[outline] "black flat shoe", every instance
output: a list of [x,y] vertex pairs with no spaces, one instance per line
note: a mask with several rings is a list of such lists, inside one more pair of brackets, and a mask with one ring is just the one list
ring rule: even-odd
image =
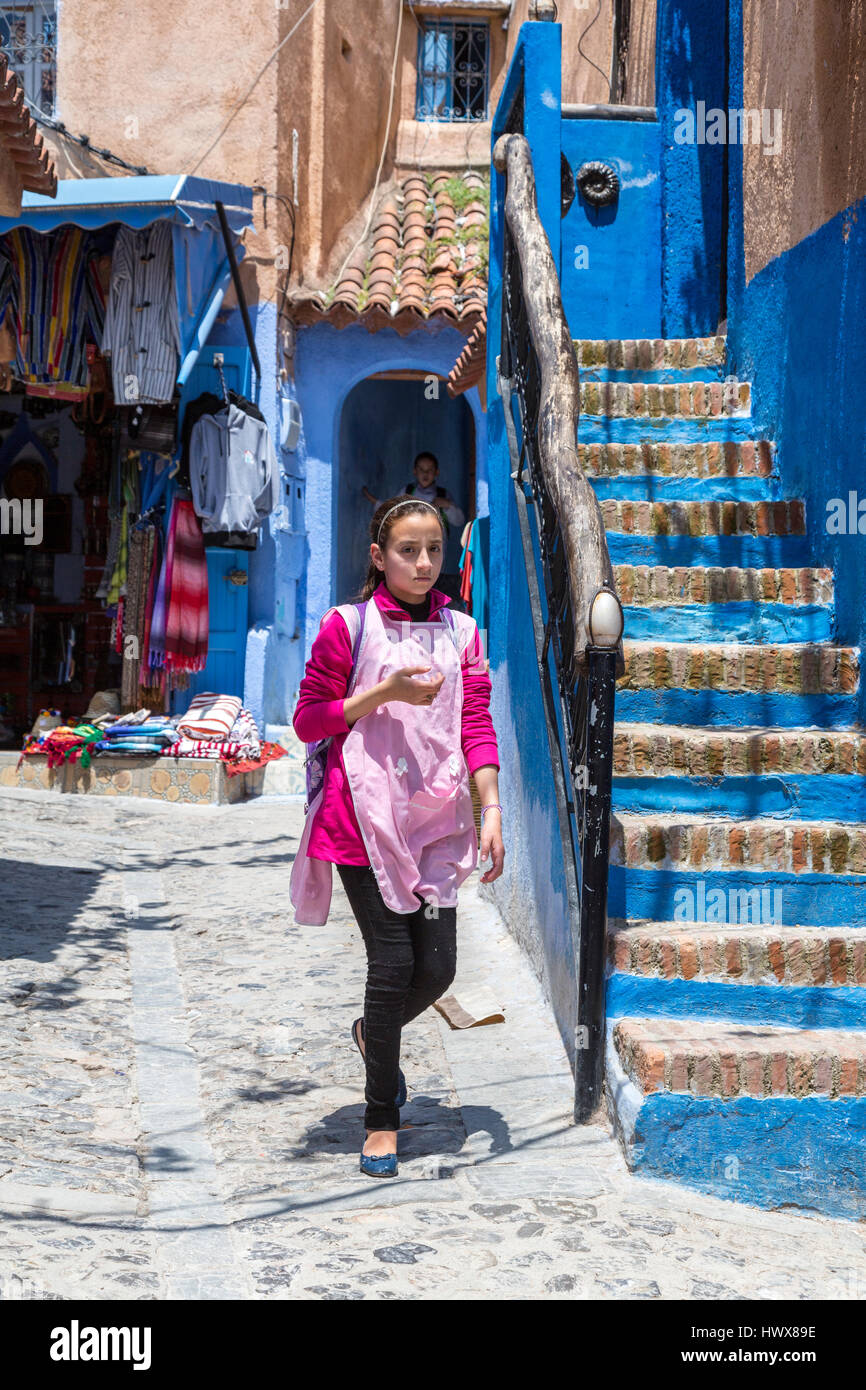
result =
[[[399,1088],[395,1103],[399,1109],[406,1104],[407,1096],[407,1089],[405,1077],[402,1069],[398,1069],[399,1081]],[[357,1025],[360,1024],[361,1039],[365,1041],[364,1025],[363,1016],[354,1021],[351,1028],[352,1039],[363,1059],[364,1054],[359,1042],[357,1030]]]

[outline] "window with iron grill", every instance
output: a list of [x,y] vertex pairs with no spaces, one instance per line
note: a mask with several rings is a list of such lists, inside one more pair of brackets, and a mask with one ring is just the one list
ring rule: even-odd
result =
[[482,121],[487,119],[489,64],[489,25],[484,22],[474,22],[429,20],[425,22],[418,37],[416,120],[447,122],[462,121]]
[[11,4],[0,2],[0,38],[10,66],[18,78],[24,90],[25,101],[35,115],[55,116],[57,39],[57,0],[12,0]]

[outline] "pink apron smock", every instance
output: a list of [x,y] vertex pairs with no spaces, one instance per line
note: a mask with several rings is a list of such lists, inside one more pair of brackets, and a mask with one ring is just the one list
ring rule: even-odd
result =
[[[402,667],[430,662],[430,674],[443,673],[445,678],[432,704],[415,705],[391,700],[356,721],[345,738],[341,752],[358,824],[384,903],[397,913],[417,912],[420,901],[445,907],[457,905],[457,888],[476,868],[478,848],[468,770],[461,746],[463,691],[460,650],[474,635],[474,620],[454,611],[454,633],[446,621],[412,625],[390,618],[370,601],[349,694],[368,690]],[[332,891],[332,863],[308,857],[307,850],[313,823],[325,792],[321,790],[309,809],[290,880],[290,896],[298,925],[322,925],[327,921]]]

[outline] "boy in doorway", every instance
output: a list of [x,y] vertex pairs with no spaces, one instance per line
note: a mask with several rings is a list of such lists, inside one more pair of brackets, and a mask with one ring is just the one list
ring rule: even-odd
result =
[[[462,548],[458,529],[464,525],[465,515],[447,489],[438,484],[439,463],[435,455],[429,451],[422,451],[416,455],[413,466],[415,481],[406,485],[404,492],[408,495],[433,504],[441,513],[447,544],[443,567],[436,586],[452,598],[452,607],[462,611],[465,607],[460,595],[461,576],[458,569],[460,552]],[[378,506],[380,501],[364,486],[361,491],[374,508]]]

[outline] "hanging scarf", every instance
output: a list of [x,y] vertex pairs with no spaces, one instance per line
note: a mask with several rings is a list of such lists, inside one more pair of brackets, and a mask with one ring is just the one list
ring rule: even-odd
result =
[[[124,608],[123,634],[124,640],[122,675],[121,702],[123,709],[132,709],[138,702],[139,677],[143,648],[146,617],[145,610],[147,592],[152,564],[155,528],[151,526],[133,528],[130,538],[130,547],[126,602]],[[128,637],[134,637],[134,643],[128,643]]]
[[152,674],[165,666],[165,635],[168,599],[171,585],[171,573],[174,551],[174,539],[178,514],[177,498],[175,499],[168,522],[167,535],[152,613],[148,645],[149,647],[147,664]]
[[205,667],[208,649],[209,617],[207,565],[201,524],[195,513],[191,500],[179,498],[175,502],[176,520],[169,543],[172,549],[170,589],[167,606],[165,637],[165,668],[173,672],[199,672]]

